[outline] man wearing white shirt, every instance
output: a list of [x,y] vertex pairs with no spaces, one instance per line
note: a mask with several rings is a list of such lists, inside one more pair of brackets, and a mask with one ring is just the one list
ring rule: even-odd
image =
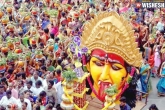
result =
[[27,103],[27,107],[26,110],[32,110],[32,106],[30,100],[25,98],[24,99],[24,94],[21,94],[18,100],[19,105],[19,107],[20,105],[22,110],[22,106],[23,102],[26,102]]
[[59,82],[58,83],[54,85],[56,89],[57,93],[57,110],[58,108],[59,106],[60,108],[60,104],[62,101],[62,94],[64,93],[63,90],[62,84],[61,81]]
[[18,80],[18,85],[16,87],[17,92],[18,90],[18,94],[20,94],[24,93],[24,83],[21,79],[19,82]]
[[13,104],[11,105],[18,105],[18,108],[22,108],[21,107],[18,103],[17,99],[16,99],[10,95],[12,94],[10,90],[9,89],[6,93],[6,96],[3,96],[1,100],[0,101],[0,105],[5,107],[6,109],[9,105]]
[[46,77],[47,78],[43,80],[42,85],[43,83],[43,88],[47,88],[48,86],[48,81],[51,80],[50,74],[47,74]]
[[40,77],[39,76],[39,72],[37,71],[36,70],[31,78],[32,84],[34,88],[35,86],[35,84],[39,79],[42,83],[43,79]]
[[31,80],[27,82],[25,88],[24,86],[24,91],[29,90],[33,93],[34,96],[36,92],[36,90],[32,85],[32,81]]
[[35,87],[36,90],[35,95],[38,96],[39,96],[39,95],[43,90],[44,92],[44,89],[42,85],[42,83],[39,79],[36,83],[36,89]]

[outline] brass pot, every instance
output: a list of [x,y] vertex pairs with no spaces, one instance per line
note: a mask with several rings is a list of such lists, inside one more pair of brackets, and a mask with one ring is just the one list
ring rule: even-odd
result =
[[3,16],[4,14],[1,10],[0,13],[0,20]]
[[7,13],[12,13],[12,7],[7,7],[6,10]]

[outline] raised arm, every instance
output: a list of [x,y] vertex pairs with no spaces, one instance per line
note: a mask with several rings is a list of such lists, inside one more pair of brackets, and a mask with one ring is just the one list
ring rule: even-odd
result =
[[148,45],[148,40],[143,46],[144,50]]

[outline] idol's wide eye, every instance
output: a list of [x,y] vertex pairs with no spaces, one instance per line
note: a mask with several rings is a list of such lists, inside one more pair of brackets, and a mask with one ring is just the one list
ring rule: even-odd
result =
[[98,66],[104,66],[104,63],[103,63],[99,61],[94,61],[94,63]]
[[112,64],[112,69],[117,71],[121,69],[121,68],[117,66],[114,64]]

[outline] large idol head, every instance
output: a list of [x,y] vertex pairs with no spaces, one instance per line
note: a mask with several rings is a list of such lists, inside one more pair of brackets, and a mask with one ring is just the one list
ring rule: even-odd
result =
[[115,84],[116,84],[119,91],[122,89],[126,81],[127,76],[127,71],[125,67],[126,66],[123,59],[119,56],[115,54],[111,53],[107,53],[104,51],[100,49],[94,49],[91,54],[91,58],[87,65],[87,68],[90,73],[93,80],[93,87],[94,91],[97,91],[97,93],[93,93],[92,91],[92,95],[96,95],[101,101],[104,101],[105,95],[106,97],[105,90],[106,89],[111,86]]
[[128,68],[126,68],[131,66],[140,67],[142,62],[142,56],[137,47],[137,43],[135,41],[134,32],[129,22],[122,17],[117,14],[118,13],[111,11],[113,12],[106,12],[100,13],[96,16],[90,21],[85,24],[81,39],[81,47],[84,48],[84,47],[88,49],[91,53],[87,63],[87,69],[90,73],[91,81],[89,79],[88,81],[92,90],[92,94],[99,98],[101,101],[105,101],[105,89],[109,87],[114,84],[116,85],[118,89],[118,93],[117,95],[121,93],[124,89],[123,89],[127,81],[130,72]]

